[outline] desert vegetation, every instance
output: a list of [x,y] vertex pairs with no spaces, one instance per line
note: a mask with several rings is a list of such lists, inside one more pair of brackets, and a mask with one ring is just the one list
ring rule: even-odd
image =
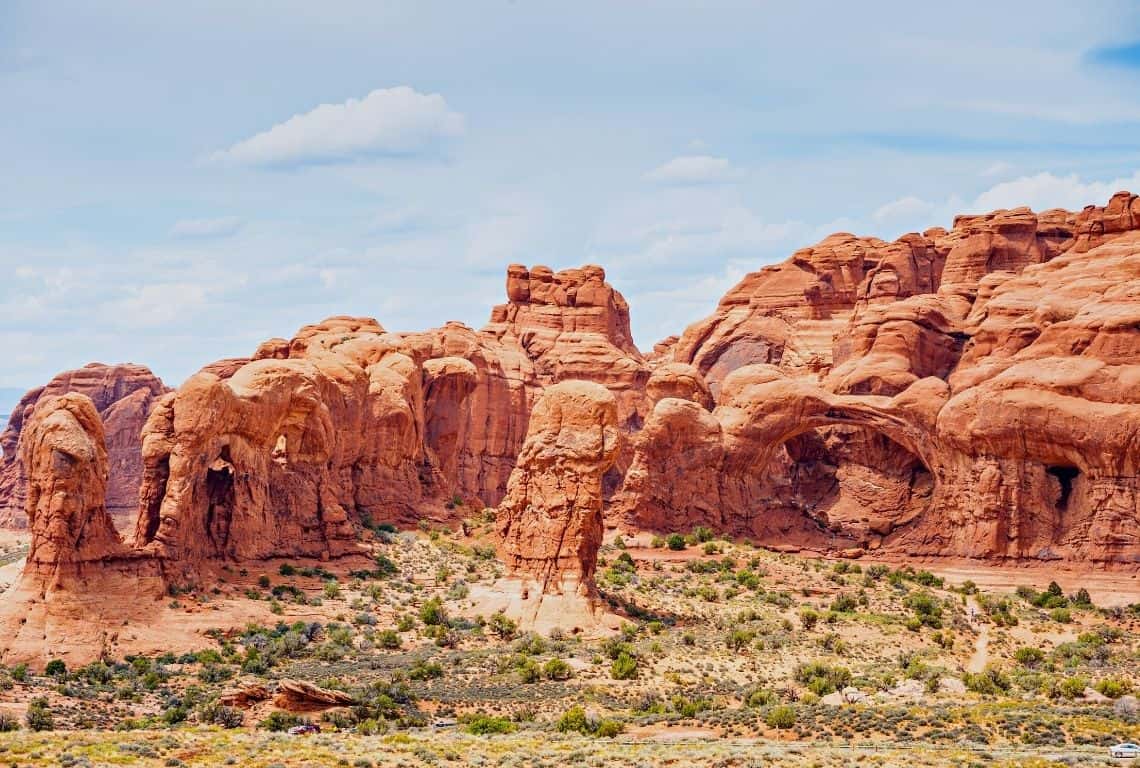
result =
[[[614,635],[588,639],[565,628],[529,632],[505,614],[482,609],[479,588],[499,577],[501,566],[488,552],[493,516],[479,513],[453,531],[425,525],[411,532],[372,526],[372,561],[363,567],[285,560],[220,571],[215,582],[172,589],[171,605],[188,614],[216,610],[220,622],[197,652],[128,656],[75,667],[57,659],[36,670],[20,665],[0,670],[4,756],[22,765],[99,763],[112,750],[120,763],[195,765],[195,756],[261,748],[284,764],[298,755],[332,754],[339,761],[430,763],[452,754],[509,766],[506,745],[564,744],[582,764],[631,764],[617,743],[643,743],[645,760],[666,760],[661,742],[684,739],[688,749],[722,750],[726,759],[743,745],[811,745],[812,759],[849,749],[907,748],[918,740],[935,749],[962,750],[964,765],[986,750],[1093,750],[1140,733],[1133,681],[1140,666],[1136,630],[1140,607],[1099,609],[1084,590],[1068,595],[1055,584],[998,595],[917,568],[774,553],[700,530],[677,534],[683,546],[631,536],[602,547],[598,580],[601,598],[625,620]],[[284,679],[303,681],[346,696],[344,705],[284,702],[272,695]],[[265,621],[227,627],[223,619],[234,606],[261,611]],[[284,734],[291,726],[312,722],[323,732],[305,739]],[[55,735],[79,730],[114,731],[118,746],[97,733]]]

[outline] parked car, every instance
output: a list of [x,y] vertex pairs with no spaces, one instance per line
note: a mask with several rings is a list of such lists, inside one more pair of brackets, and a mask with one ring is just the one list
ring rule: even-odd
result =
[[295,726],[288,729],[288,733],[291,735],[305,735],[317,733],[321,730],[319,726],[315,724],[308,723]]
[[1133,758],[1140,757],[1140,745],[1126,742],[1114,745],[1109,750],[1111,757],[1118,758]]

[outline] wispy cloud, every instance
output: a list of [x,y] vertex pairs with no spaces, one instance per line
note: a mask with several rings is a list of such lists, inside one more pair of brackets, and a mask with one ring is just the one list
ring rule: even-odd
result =
[[1140,191],[1140,170],[1130,175],[1101,180],[1087,180],[1076,174],[1061,175],[1045,172],[1022,176],[995,184],[970,200],[954,195],[940,201],[933,201],[911,196],[898,199],[881,206],[870,215],[874,221],[889,226],[895,231],[906,231],[898,228],[922,228],[936,224],[948,224],[957,213],[985,213],[995,210],[1026,206],[1036,211],[1060,208],[1079,210],[1090,204],[1104,205],[1115,192],[1123,190]]
[[323,104],[308,112],[295,115],[287,120],[211,156],[212,161],[257,166],[283,166],[350,161],[358,157],[382,155],[407,155],[422,151],[440,140],[460,136],[465,130],[465,116],[450,109],[440,94],[422,94],[407,86],[393,88],[374,90],[362,99],[350,99],[338,104]]
[[232,217],[226,217],[195,219],[186,219],[176,222],[171,229],[171,235],[180,238],[202,238],[225,237],[236,233],[244,226],[244,219]]
[[674,158],[649,172],[646,177],[652,181],[665,184],[675,184],[680,185],[717,183],[739,178],[740,170],[732,166],[728,159],[706,155],[692,155]]
[[915,196],[907,196],[882,205],[872,213],[872,218],[878,221],[893,220],[906,217],[919,216],[928,214],[934,210],[934,205]]

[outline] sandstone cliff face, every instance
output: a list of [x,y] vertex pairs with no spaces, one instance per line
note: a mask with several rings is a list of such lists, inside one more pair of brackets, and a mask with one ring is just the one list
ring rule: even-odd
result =
[[[539,594],[592,595],[593,562],[609,502],[608,523],[669,532],[706,524],[765,543],[833,549],[860,547],[904,554],[1134,563],[1140,556],[1140,498],[1137,491],[1140,349],[1140,202],[1125,192],[1079,213],[1018,209],[957,218],[953,228],[907,235],[892,243],[840,233],[742,281],[709,317],[642,357],[630,339],[628,306],[597,266],[556,272],[513,265],[507,272],[507,299],[481,331],[455,323],[420,333],[391,334],[370,318],[335,317],[261,344],[250,359],[229,359],[206,367],[174,393],[146,384],[123,390],[120,378],[93,402],[56,397],[84,376],[31,395],[5,434],[5,451],[27,465],[34,573],[67,573],[74,563],[176,580],[211,562],[285,556],[337,557],[357,551],[355,523],[454,518],[449,499],[499,506],[503,560]],[[137,515],[129,544],[112,535],[107,507],[122,470],[106,459],[131,441],[130,417],[146,411]]]
[[26,496],[26,472],[20,458],[20,442],[26,425],[40,401],[71,392],[82,394],[91,399],[102,420],[109,466],[109,478],[106,493],[106,505],[119,530],[128,530],[134,523],[142,468],[140,432],[150,410],[157,398],[168,390],[146,367],[138,365],[106,365],[93,363],[83,368],[59,374],[44,386],[28,392],[13,411],[6,429],[0,435],[0,446],[4,454],[0,457],[0,527],[23,528],[28,524],[24,509]]
[[602,477],[617,457],[621,442],[616,399],[606,388],[592,382],[568,381],[548,387],[534,408],[526,440],[508,487],[508,493],[498,510],[499,531],[502,542],[499,554],[511,571],[528,577],[535,583],[537,594],[575,592],[591,598],[594,594],[594,573],[603,531]]
[[[463,359],[442,358],[426,365],[413,348],[371,319],[338,317],[301,329],[293,339],[263,343],[254,358],[223,379],[211,372],[201,372],[158,403],[143,432],[144,477],[134,544],[162,559],[187,564],[214,559],[249,559],[276,556],[337,556],[355,550],[354,520],[413,521],[421,505],[442,490],[434,484],[441,456],[454,463],[454,413],[472,389],[473,366]],[[431,419],[424,414],[427,399],[437,410]]]
[[[864,546],[908,554],[1133,562],[1140,556],[1134,444],[1140,412],[1130,390],[1139,339],[1133,295],[1140,289],[1138,197],[1120,192],[1104,207],[1091,206],[1079,213],[1018,209],[958,218],[953,229],[906,236],[892,244],[834,236],[775,268],[751,275],[723,300],[717,314],[691,328],[672,349],[675,360],[692,363],[707,376],[717,398],[716,408],[666,397],[657,402],[638,441],[618,508],[631,526],[679,530],[709,519],[724,529],[774,542],[829,548]],[[829,362],[806,372],[800,354],[787,358],[803,323],[825,315],[838,320]]]
[[[428,359],[448,356],[466,359],[475,367],[475,382],[462,410],[456,413],[448,429],[454,429],[454,464],[448,463],[444,477],[454,493],[464,499],[494,506],[505,497],[507,482],[526,437],[531,410],[544,389],[563,380],[586,380],[601,384],[615,395],[620,426],[627,434],[639,429],[648,408],[645,389],[650,369],[632,341],[628,306],[624,298],[606,282],[603,268],[591,265],[556,272],[545,266],[510,265],[507,271],[506,287],[508,303],[493,307],[489,323],[479,332],[454,322],[436,330],[404,336],[407,343]],[[622,455],[607,480],[607,492],[615,490],[630,457]]]

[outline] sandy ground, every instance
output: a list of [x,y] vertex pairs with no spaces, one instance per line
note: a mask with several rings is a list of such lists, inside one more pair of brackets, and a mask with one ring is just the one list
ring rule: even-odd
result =
[[[884,558],[865,556],[855,560],[864,566],[869,563],[882,563],[895,568],[905,566],[927,570],[946,579],[948,584],[961,584],[968,580],[973,581],[982,591],[1011,592],[1021,585],[1042,589],[1054,580],[1069,594],[1083,587],[1088,590],[1095,604],[1104,607],[1118,607],[1140,602],[1140,564],[1107,569],[1101,565],[1082,567],[1078,564],[1065,564],[1038,562],[1015,565],[996,564],[973,560]],[[701,547],[691,547],[678,551],[650,547],[652,533],[640,532],[634,535],[621,534],[627,546],[636,551],[636,557],[670,563],[681,563],[702,557]],[[794,555],[798,557],[839,560],[821,553],[804,550]],[[611,531],[605,538],[606,543],[612,544],[617,532]]]
[[26,561],[25,557],[0,567],[0,594],[5,592],[18,580]]
[[928,562],[921,566],[946,579],[947,583],[960,584],[971,579],[982,591],[1006,592],[1015,590],[1018,586],[1028,586],[1042,589],[1051,581],[1055,581],[1068,593],[1073,593],[1083,587],[1088,590],[1095,604],[1102,607],[1125,606],[1132,603],[1140,602],[1140,573],[1123,571],[1086,570],[1064,569],[1054,565],[1019,567],[993,565]]
[[967,665],[967,671],[974,673],[983,672],[989,660],[988,648],[989,642],[989,622],[979,622],[978,619],[983,613],[975,598],[971,597],[969,601],[971,624],[977,631],[978,635],[975,641],[975,650]]

